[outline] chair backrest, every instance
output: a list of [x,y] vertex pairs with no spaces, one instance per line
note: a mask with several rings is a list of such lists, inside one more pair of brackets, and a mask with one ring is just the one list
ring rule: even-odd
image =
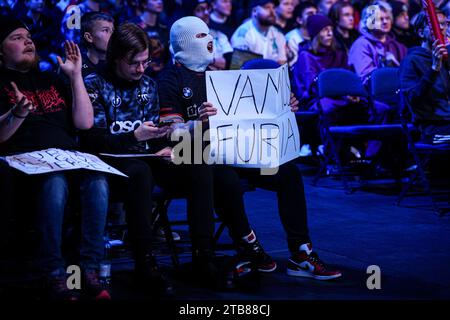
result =
[[325,70],[318,75],[317,80],[318,98],[331,97],[340,97],[348,95],[352,96],[363,97],[368,97],[368,94],[363,85],[359,77],[354,73],[348,70],[344,69],[336,68]]
[[240,69],[244,70],[257,69],[275,69],[281,66],[276,62],[277,61],[267,59],[257,58],[245,62],[241,67]]
[[391,106],[397,106],[399,103],[399,94],[400,82],[399,77],[398,68],[387,67],[389,68],[380,68],[373,71],[370,77],[369,88],[372,99],[383,102]]

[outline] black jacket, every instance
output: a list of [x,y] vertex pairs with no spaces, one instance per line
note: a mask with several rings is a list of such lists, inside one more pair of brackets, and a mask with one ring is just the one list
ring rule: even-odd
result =
[[400,71],[400,84],[405,93],[406,100],[413,112],[414,120],[419,123],[423,123],[439,121],[450,121],[449,91],[450,77],[448,64],[444,62],[440,72],[435,71],[431,68],[432,62],[432,52],[421,47],[416,47],[410,49],[401,64]]

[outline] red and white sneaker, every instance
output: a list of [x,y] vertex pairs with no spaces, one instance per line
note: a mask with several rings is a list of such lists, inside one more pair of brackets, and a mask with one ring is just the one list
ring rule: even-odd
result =
[[292,255],[289,259],[287,269],[287,274],[291,276],[304,277],[313,278],[319,280],[329,280],[341,277],[342,275],[340,271],[334,270],[330,270],[325,264],[312,249],[312,248],[310,243],[301,245],[299,252]]

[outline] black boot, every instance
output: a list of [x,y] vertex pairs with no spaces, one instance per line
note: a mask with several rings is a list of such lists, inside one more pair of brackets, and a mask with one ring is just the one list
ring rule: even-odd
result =
[[193,275],[199,284],[214,290],[227,290],[234,289],[233,274],[233,270],[221,262],[221,258],[216,257],[212,250],[193,250],[192,261]]
[[138,289],[144,291],[154,297],[165,298],[170,298],[173,294],[173,287],[168,280],[163,274],[159,268],[156,260],[154,256],[149,253],[140,259],[136,259],[135,266],[135,283]]

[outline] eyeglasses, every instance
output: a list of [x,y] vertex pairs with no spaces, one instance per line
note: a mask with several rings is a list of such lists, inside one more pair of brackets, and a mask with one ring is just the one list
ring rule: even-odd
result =
[[148,67],[152,61],[152,59],[149,59],[145,61],[131,62],[126,61],[127,65],[131,68],[135,68],[135,69],[142,65],[144,69]]

